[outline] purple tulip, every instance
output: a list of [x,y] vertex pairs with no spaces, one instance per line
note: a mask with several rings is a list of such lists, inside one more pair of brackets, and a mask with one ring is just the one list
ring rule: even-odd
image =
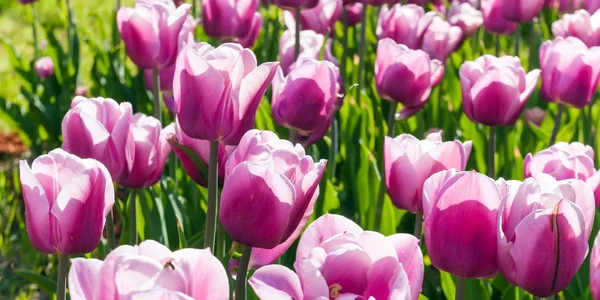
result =
[[33,3],[39,1],[37,0],[20,0],[18,1],[22,4],[28,4]]
[[503,12],[503,0],[481,0],[481,10],[483,14],[484,24],[485,29],[490,32],[500,34],[509,34],[513,33],[516,29],[517,23],[508,20],[504,17]]
[[222,38],[231,39],[242,38],[248,36],[251,30],[254,17],[259,5],[259,0],[240,0],[234,1],[212,0],[202,1],[202,21],[204,26],[204,30],[208,36]]
[[147,0],[138,0],[133,8],[125,7],[121,7],[117,14],[117,22],[119,30],[126,47],[127,54],[135,64],[142,68],[149,69],[156,68],[161,69],[172,65],[175,61],[177,57],[180,33],[186,21],[191,4],[183,4],[176,8],[173,2],[169,1]]
[[526,123],[531,124],[533,124],[539,127],[542,123],[543,121],[546,117],[547,113],[545,110],[538,107],[534,107],[534,108],[525,109],[524,112],[524,116]]
[[499,210],[498,237],[498,267],[504,278],[511,283],[519,286],[537,297],[548,297],[556,294],[565,288],[574,276],[586,257],[588,250],[587,242],[594,222],[595,206],[592,189],[582,180],[568,180],[557,182],[550,175],[535,178],[530,178],[522,182],[509,182],[509,191]]
[[590,288],[592,296],[596,300],[600,299],[600,233],[595,238],[590,260]]
[[495,182],[487,176],[474,172],[456,172],[456,170],[440,171],[425,181],[423,188],[424,232],[428,251],[432,265],[437,268],[464,278],[489,278],[495,275],[497,271],[497,225],[498,209],[502,199],[498,188]]
[[600,47],[596,47],[588,48],[581,40],[571,37],[563,38],[558,36],[555,40],[544,42],[540,47],[539,53],[540,61],[540,67],[542,71],[542,82],[541,89],[543,98],[550,102],[556,102],[578,108],[582,108],[589,104],[598,86],[598,82],[600,79]]
[[[600,10],[600,0],[587,0],[585,4],[585,8],[588,12],[593,13],[595,13],[599,8]],[[583,1],[585,0],[580,0]],[[580,7],[582,6],[581,4]]]
[[453,169],[464,170],[471,151],[472,142],[468,141],[463,144],[459,141],[442,142],[442,132],[428,134],[426,139],[420,141],[410,134],[402,134],[395,138],[386,137],[384,145],[384,160],[386,185],[389,196],[396,207],[415,213],[423,213],[422,198],[423,185],[426,179],[439,171]]
[[152,240],[147,240],[136,246],[123,245],[110,252],[103,261],[96,259],[75,258],[70,260],[72,265],[68,273],[69,292],[72,299],[102,300],[131,299],[179,299],[183,300],[198,299],[224,300],[229,299],[229,284],[226,272],[219,260],[206,249],[183,249],[173,252],[166,247]]
[[[419,247],[419,242],[414,236],[406,234],[397,234],[386,237],[377,232],[363,231],[358,225],[342,216],[327,214],[319,218],[308,226],[299,243],[294,266],[297,274],[283,266],[273,265],[261,268],[250,278],[249,283],[260,299],[357,299],[418,299],[423,279],[424,270],[423,257]],[[347,266],[352,266],[352,272],[347,271]]]
[[[210,141],[204,140],[193,139],[186,135],[181,129],[177,121],[165,128],[167,139],[171,146],[171,148],[178,157],[183,167],[192,180],[198,184],[205,187],[207,186],[207,175],[200,170],[203,168],[208,170],[210,154]],[[225,163],[230,154],[235,150],[235,146],[227,146],[220,143],[218,154],[218,174],[221,185],[225,174]]]
[[54,72],[54,65],[52,60],[53,59],[47,56],[46,57],[42,57],[36,60],[34,64],[34,68],[38,77],[42,79],[44,79],[48,78],[52,76]]
[[257,66],[256,58],[253,52],[236,44],[227,43],[215,48],[206,43],[200,43],[186,46],[178,57],[173,86],[175,102],[178,110],[177,118],[182,130],[191,138],[222,142],[228,145],[234,145],[238,143],[244,133],[254,126],[255,114],[259,104],[265,92],[275,73],[278,63],[267,63]]
[[449,23],[454,26],[458,26],[463,31],[463,37],[472,35],[483,23],[483,16],[481,12],[473,7],[470,3],[466,2],[462,3],[458,0],[454,0],[451,5],[447,17]]
[[[320,34],[326,35],[331,31],[341,14],[341,10],[343,5],[342,0],[320,0],[318,5],[311,9],[301,10],[301,28],[304,30],[312,30]],[[288,28],[295,28],[295,17],[293,13],[289,11],[284,11],[284,19]]]
[[246,48],[250,48],[253,47],[257,40],[260,32],[260,30],[262,27],[262,17],[260,13],[256,12],[253,17],[250,27],[250,29],[247,35],[234,40],[234,42],[235,42],[239,43],[242,47]]
[[133,164],[133,156],[135,149],[134,140],[130,127],[133,118],[131,104],[127,102],[119,104],[111,98],[86,98],[77,96],[72,100],[71,108],[64,117],[62,123],[63,144],[62,148],[68,152],[83,158],[93,158],[105,165],[114,180],[118,182],[131,171]]
[[563,17],[552,24],[552,33],[556,36],[564,37],[565,38],[571,36],[579,39],[589,47],[598,46],[600,45],[600,12],[597,12],[592,15],[584,10],[579,10],[571,14],[566,14],[562,16]]
[[238,147],[230,156],[225,165],[225,180],[221,197],[219,216],[224,228],[234,240],[246,246],[270,249],[288,241],[291,236],[295,238],[310,216],[317,197],[312,195],[318,194],[318,186],[326,164],[326,159],[314,164],[312,157],[306,155],[301,145],[294,146],[289,141],[281,140],[273,133],[266,131],[250,130],[243,136]]
[[[392,39],[386,38],[379,41],[377,49],[377,55],[375,63],[375,75],[376,87],[380,97],[388,101],[398,102],[402,103],[403,108],[400,114],[401,118],[405,119],[417,113],[425,104],[433,86],[439,84],[443,76],[444,68],[441,62],[435,59],[430,59],[428,54],[420,50],[410,50],[405,46],[400,44],[396,44]],[[398,84],[398,80],[402,80],[402,84]]]
[[424,51],[429,54],[432,59],[436,59],[444,62],[450,54],[455,50],[462,38],[462,30],[457,26],[452,26],[450,24],[437,14],[433,12],[428,12],[420,21],[420,23],[429,24],[423,34],[421,48]]
[[347,24],[350,28],[351,27],[355,26],[361,22],[362,14],[363,8],[364,10],[364,6],[362,3],[356,2],[358,3],[354,3],[345,5],[346,12]]
[[465,62],[461,67],[459,73],[461,81],[463,104],[465,113],[472,122],[493,126],[505,126],[514,124],[520,116],[529,98],[535,89],[541,70],[533,70],[526,74],[518,57],[507,56],[499,58],[489,55],[485,55],[473,61]]
[[22,160],[19,167],[21,187],[25,204],[25,217],[28,236],[34,248],[43,253],[50,254],[58,253],[65,254],[87,253],[93,251],[100,241],[106,218],[114,203],[114,188],[109,172],[101,163],[92,159],[83,159],[59,149],[55,149],[47,154],[40,156],[34,160],[30,169],[26,161]]
[[297,130],[300,140],[307,146],[320,140],[328,131],[338,98],[337,67],[330,62],[311,59],[304,59],[292,69],[288,75],[284,77],[283,72],[279,67],[273,81],[273,88],[272,105],[273,119],[279,124],[288,128]]
[[283,9],[294,9],[298,8],[303,9],[310,9],[314,8],[319,4],[320,0],[274,0],[273,3]]
[[391,38],[398,44],[402,44],[411,49],[420,49],[425,30],[429,24],[425,23],[428,20],[421,20],[425,14],[424,8],[413,4],[403,5],[397,4],[388,9],[388,6],[383,6],[380,11],[376,32],[378,39]]
[[[575,11],[576,10],[582,8],[586,2],[589,8],[590,4],[597,0],[546,0],[545,3],[546,6],[553,10],[557,10],[557,9],[561,12]],[[596,10],[587,10],[592,13]]]
[[[311,30],[304,30],[300,32],[300,50],[298,58],[309,58],[318,59],[324,40],[324,36]],[[279,56],[281,63],[281,68],[286,76],[290,71],[290,67],[295,63],[295,37],[294,30],[289,30],[284,31],[279,40]]]
[[522,22],[524,23],[532,21],[540,12],[544,5],[545,0],[502,0],[502,10],[504,18],[509,21],[516,22]]

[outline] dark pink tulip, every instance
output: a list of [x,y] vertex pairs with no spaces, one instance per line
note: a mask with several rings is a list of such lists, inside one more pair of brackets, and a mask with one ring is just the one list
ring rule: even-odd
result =
[[420,49],[424,32],[428,25],[427,20],[421,20],[425,14],[424,8],[413,4],[405,5],[396,4],[390,8],[387,6],[383,6],[380,11],[376,32],[378,39],[391,38],[398,44],[402,44],[411,49]]
[[125,44],[128,55],[135,64],[142,68],[150,69],[155,68],[161,69],[170,66],[175,62],[178,51],[179,37],[181,31],[187,18],[191,5],[189,4],[183,4],[176,8],[173,2],[167,1],[145,0],[140,1],[138,0],[134,8],[126,7],[121,7],[117,14],[117,24],[123,40]]
[[54,71],[54,65],[52,60],[53,59],[47,56],[46,57],[42,57],[36,60],[34,64],[34,68],[36,73],[39,78],[44,79],[48,78],[53,75]]
[[427,246],[432,265],[437,268],[464,278],[489,278],[495,275],[497,271],[497,225],[498,209],[502,200],[499,189],[494,181],[487,176],[474,172],[458,172],[451,170],[437,173],[426,180],[423,189],[424,231]]
[[[557,9],[561,12],[565,12],[574,11],[578,9],[583,8],[587,2],[588,8],[590,3],[592,3],[597,0],[546,0],[545,2],[546,6],[553,10]],[[587,10],[593,13],[596,10]]]
[[163,130],[160,121],[152,117],[139,113],[133,116],[130,127],[134,152],[132,157],[133,163],[130,172],[122,176],[118,181],[122,186],[133,188],[145,188],[154,185],[160,178],[170,151],[169,145],[167,141],[167,132]]
[[402,134],[395,138],[386,137],[384,145],[384,165],[387,191],[394,205],[399,208],[415,213],[422,213],[422,191],[425,180],[439,171],[450,169],[464,170],[471,151],[472,142],[468,141],[463,144],[459,141],[442,142],[442,132],[428,134],[425,140],[419,140],[409,134]]
[[283,72],[279,67],[273,81],[273,88],[272,105],[273,119],[279,124],[288,128],[297,130],[300,140],[307,146],[319,140],[327,133],[338,98],[337,67],[330,62],[311,59],[304,59],[292,69],[288,75],[284,77]]
[[[320,0],[318,5],[311,9],[301,10],[301,26],[302,30],[312,30],[320,34],[327,35],[332,29],[341,14],[341,10],[343,5],[342,0]],[[284,19],[288,28],[295,28],[295,17],[293,13],[289,11],[284,11]]]
[[516,28],[517,23],[508,20],[504,17],[503,12],[503,0],[481,0],[481,10],[483,14],[484,24],[485,29],[491,33],[504,34],[510,34],[514,32]]
[[568,180],[557,182],[549,175],[536,178],[530,178],[521,183],[510,182],[508,194],[500,207],[498,229],[498,267],[504,278],[511,283],[519,286],[538,297],[547,297],[555,295],[567,286],[583,262],[588,251],[587,240],[592,229],[595,207],[592,189],[585,182],[578,180]]
[[[183,167],[192,180],[198,184],[206,187],[207,183],[207,175],[200,170],[203,168],[208,169],[210,154],[210,141],[204,140],[193,139],[186,135],[181,129],[177,121],[165,128],[166,136],[171,146],[171,148],[178,157],[181,162]],[[225,163],[230,154],[234,151],[235,146],[227,146],[220,143],[218,154],[218,173],[221,184],[225,174]]]
[[237,144],[245,132],[254,127],[255,113],[262,98],[275,73],[278,63],[267,63],[257,66],[256,57],[251,50],[242,48],[239,44],[226,43],[214,48],[205,42],[193,45],[189,45],[184,48],[177,59],[173,90],[178,113],[177,118],[182,129],[190,138],[217,141],[230,145]]
[[107,167],[114,181],[118,182],[131,171],[133,164],[133,156],[135,151],[134,138],[130,129],[133,115],[131,104],[127,102],[119,104],[111,98],[86,98],[77,96],[72,100],[71,108],[63,118],[62,125],[63,142],[62,147],[68,152],[83,158],[92,158],[98,160]]
[[[405,46],[400,44],[396,44],[392,39],[386,38],[379,41],[378,45],[374,71],[377,90],[380,96],[387,101],[392,101],[402,103],[403,107],[402,111],[400,112],[401,118],[407,118],[418,112],[425,104],[433,86],[438,85],[443,76],[444,68],[441,62],[435,59],[430,59],[429,55],[421,50],[410,50]],[[398,84],[398,80],[402,80],[403,84]]]
[[239,43],[242,47],[246,48],[250,48],[254,46],[255,43],[258,38],[260,31],[262,27],[262,17],[260,13],[256,12],[253,17],[251,25],[250,30],[246,36],[237,39],[235,42]]
[[582,108],[589,104],[598,86],[598,82],[600,79],[600,47],[596,47],[588,48],[581,40],[571,37],[563,38],[558,36],[555,40],[544,42],[540,47],[539,53],[540,61],[540,67],[542,71],[542,82],[541,89],[543,98],[550,102],[556,102],[577,108]]
[[20,0],[18,1],[22,4],[28,4],[33,3],[39,1],[37,0]]
[[152,240],[147,240],[136,246],[123,245],[110,252],[104,260],[79,258],[72,259],[68,277],[69,291],[71,299],[104,300],[131,299],[181,299],[224,300],[229,299],[229,284],[226,272],[219,260],[206,249],[183,249],[172,252],[166,247]]
[[462,100],[465,113],[472,122],[493,126],[504,126],[514,124],[520,116],[529,98],[535,89],[541,70],[533,70],[526,74],[518,57],[507,56],[499,58],[489,55],[485,55],[474,61],[465,62],[461,67],[459,73],[462,91]]
[[502,0],[502,9],[504,18],[509,21],[516,22],[529,22],[533,20],[540,12],[544,5],[545,0]]
[[347,25],[351,27],[356,25],[360,23],[361,22],[362,12],[365,6],[361,3],[357,2],[358,3],[354,3],[345,5],[347,21]]
[[533,124],[539,127],[542,123],[543,121],[546,117],[547,113],[545,110],[538,107],[534,107],[534,108],[525,109],[524,111],[524,115],[525,121],[529,124]]
[[254,17],[259,5],[259,0],[238,0],[234,1],[212,0],[202,1],[202,20],[206,34],[212,37],[231,39],[242,38],[248,36],[251,30]]
[[303,9],[310,9],[316,7],[319,3],[320,0],[273,0],[273,3],[278,6],[284,9],[294,9],[298,8]]
[[22,160],[19,167],[21,187],[25,204],[25,213],[27,232],[32,245],[40,252],[48,254],[60,253],[65,254],[87,253],[93,251],[100,241],[106,218],[114,203],[114,188],[109,172],[101,163],[92,159],[83,159],[59,149],[55,149],[47,154],[40,156],[34,160],[30,169],[26,161]]
[[435,12],[428,12],[420,21],[420,23],[429,24],[423,33],[421,48],[424,51],[429,54],[432,59],[436,59],[444,62],[450,54],[455,50],[462,38],[462,30],[457,26],[452,26]]
[[448,22],[452,25],[460,27],[463,33],[463,38],[472,35],[483,23],[483,16],[481,12],[473,7],[470,3],[466,2],[462,3],[456,0],[454,0],[451,5],[447,16]]
[[590,260],[590,288],[592,296],[595,300],[600,300],[600,233],[595,238]]
[[588,12],[584,10],[579,10],[571,14],[566,14],[562,16],[563,17],[552,24],[552,33],[556,36],[564,37],[565,38],[571,36],[579,39],[589,47],[598,46],[600,45],[600,12],[597,12],[592,15]]
[[279,139],[274,133],[267,131],[250,130],[243,136],[237,149],[230,155],[225,167],[225,180],[221,197],[219,214],[221,222],[232,239],[246,246],[270,249],[286,242],[290,237],[299,235],[298,227],[303,227],[309,216],[305,216],[307,211],[311,211],[317,198],[312,196],[318,193],[318,186],[326,164],[326,159],[314,164],[312,157],[305,155],[304,149],[299,144],[295,146],[289,141]]
[[[318,59],[324,40],[324,36],[312,30],[302,30],[300,33],[300,49],[299,58],[309,58]],[[280,66],[286,76],[289,72],[291,67],[295,61],[295,34],[293,30],[285,30],[281,36],[279,42],[279,52]]]

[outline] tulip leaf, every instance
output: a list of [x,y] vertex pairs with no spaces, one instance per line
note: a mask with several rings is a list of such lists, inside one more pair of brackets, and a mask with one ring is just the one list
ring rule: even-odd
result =
[[451,274],[443,271],[440,271],[440,280],[442,291],[448,300],[454,300],[455,298],[456,289],[453,277]]
[[14,271],[17,275],[30,282],[37,285],[45,293],[49,296],[56,294],[56,281],[53,280],[43,275],[37,273],[31,270],[23,269],[14,269]]
[[167,139],[171,146],[176,148],[184,153],[188,157],[193,161],[201,177],[207,182],[208,174],[208,167],[202,160],[198,154],[190,148],[182,145],[177,140],[173,135]]

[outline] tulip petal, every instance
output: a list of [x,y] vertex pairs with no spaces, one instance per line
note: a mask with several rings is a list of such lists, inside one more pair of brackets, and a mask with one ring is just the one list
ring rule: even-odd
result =
[[26,161],[22,160],[19,168],[21,188],[25,204],[25,212],[27,233],[32,244],[38,251],[49,254],[57,253],[53,245],[53,238],[51,234],[51,223],[49,215],[51,203],[48,199],[44,189],[28,165]]
[[206,249],[201,250],[195,249],[184,249],[174,252],[184,273],[188,279],[187,285],[188,295],[197,300],[224,300],[229,299],[229,283],[227,279],[227,274],[221,262]]
[[103,264],[102,260],[92,259],[75,258],[71,260],[71,266],[68,275],[68,286],[71,299],[94,299],[94,295],[96,290],[96,284],[103,279],[99,278],[100,270]]
[[283,266],[277,265],[270,265],[261,268],[256,271],[252,277],[248,280],[248,284],[252,287],[256,295],[261,299],[285,300],[292,299],[304,299],[302,290],[298,276],[294,272]]
[[397,253],[398,259],[402,266],[403,272],[405,272],[410,286],[410,298],[414,300],[418,299],[423,282],[424,276],[424,268],[423,255],[420,248],[418,239],[412,235],[408,234],[403,234],[396,234],[386,237],[386,238],[394,247]]
[[356,236],[360,235],[363,231],[361,227],[349,219],[340,215],[330,214],[325,214],[310,224],[304,232],[299,242],[296,254],[296,264],[309,257],[311,249],[319,246],[323,242],[336,235],[345,232],[355,234]]

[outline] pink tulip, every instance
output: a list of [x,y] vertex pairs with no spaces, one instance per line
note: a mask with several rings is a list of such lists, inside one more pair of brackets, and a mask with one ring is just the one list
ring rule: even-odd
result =
[[255,14],[259,5],[259,0],[206,0],[202,2],[202,19],[205,31],[208,36],[215,37],[232,39],[245,37],[249,35]]
[[590,288],[592,296],[595,300],[599,300],[600,298],[600,239],[600,233],[595,238],[590,260]]
[[[249,283],[260,299],[366,299],[418,299],[423,279],[424,270],[423,257],[419,247],[419,242],[414,236],[406,234],[397,234],[386,237],[376,232],[364,231],[353,222],[339,215],[324,215],[309,225],[299,243],[294,266],[296,273],[280,265],[272,265],[261,268],[250,278]],[[352,272],[348,272],[348,266],[352,266]]]
[[253,17],[252,22],[250,26],[250,29],[247,35],[237,39],[234,39],[234,43],[235,42],[239,43],[242,47],[246,48],[250,48],[253,47],[257,40],[260,32],[260,30],[262,27],[262,17],[260,13],[256,12]]
[[[585,7],[586,10],[591,13],[595,13],[599,8],[600,10],[600,0],[587,0],[585,4],[586,4]],[[583,6],[584,5],[580,5],[579,7]],[[580,0],[583,1],[585,0]]]
[[[596,0],[546,0],[545,2],[546,6],[553,10],[557,9],[561,12],[565,12],[574,11],[583,7],[586,2],[589,8],[589,4],[594,2]],[[596,10],[587,10],[593,13]]]
[[18,1],[22,4],[28,4],[33,3],[39,1],[37,0],[20,0]]
[[491,33],[504,34],[509,34],[513,33],[516,29],[517,23],[508,20],[504,17],[503,12],[503,0],[481,0],[481,10],[483,14],[484,24],[485,29]]
[[563,17],[552,24],[552,33],[556,36],[564,37],[565,38],[571,36],[579,39],[589,47],[598,46],[600,45],[600,12],[597,12],[592,15],[584,10],[579,10],[571,14],[566,14],[562,16]]
[[131,188],[144,188],[149,187],[157,183],[161,176],[170,151],[169,145],[166,138],[167,131],[163,130],[160,121],[152,117],[139,113],[133,116],[130,127],[132,137],[134,141],[127,141],[133,143],[133,163],[130,171],[117,181],[122,185]]
[[184,249],[172,252],[166,247],[152,240],[147,240],[136,246],[123,245],[110,252],[104,260],[79,258],[72,259],[68,276],[69,290],[71,299],[77,300],[81,299],[94,300],[138,299],[185,299],[224,300],[229,299],[229,284],[226,272],[219,260],[206,249]]
[[447,17],[449,23],[454,26],[458,26],[462,30],[463,34],[463,38],[467,36],[471,36],[483,23],[483,16],[481,12],[473,7],[470,3],[466,2],[462,3],[458,0],[454,0],[451,5]]
[[[300,52],[298,58],[309,58],[318,59],[324,42],[324,36],[311,30],[302,30],[300,33]],[[290,67],[295,63],[295,35],[294,30],[289,30],[284,31],[279,40],[279,56],[281,63],[281,68],[286,76],[290,71]]]
[[297,237],[310,216],[318,193],[318,186],[326,164],[326,159],[314,164],[312,157],[308,156],[300,145],[293,146],[289,141],[281,140],[272,132],[266,131],[250,130],[242,138],[238,147],[230,156],[225,165],[225,180],[221,197],[219,214],[221,222],[232,239],[246,246],[270,249]]
[[514,124],[520,116],[529,98],[535,89],[541,70],[533,70],[526,74],[521,65],[520,58],[508,56],[499,58],[489,55],[485,55],[473,61],[465,62],[461,67],[459,73],[462,91],[462,100],[465,113],[472,122],[493,126],[505,126]]
[[311,59],[303,59],[285,78],[280,67],[273,80],[273,88],[272,105],[273,119],[279,124],[288,128],[297,130],[300,140],[306,146],[318,141],[327,133],[338,98],[337,67],[330,62]]
[[428,12],[419,23],[424,23],[429,24],[423,34],[421,48],[424,51],[429,54],[432,59],[436,59],[444,62],[450,54],[455,50],[462,37],[462,30],[457,26],[452,26],[437,14],[433,12]]
[[294,9],[298,8],[303,9],[310,9],[316,7],[319,3],[320,0],[274,0],[273,3],[283,9]]
[[[208,173],[208,167],[210,155],[210,142],[205,140],[192,139],[183,132],[177,121],[165,128],[166,136],[171,146],[171,148],[178,157],[183,167],[192,180],[198,184],[206,187],[208,182],[206,177]],[[225,172],[225,163],[230,154],[235,150],[235,146],[227,146],[220,143],[218,154],[218,172],[220,184],[222,184]],[[205,172],[201,171],[205,168]]]
[[236,44],[227,43],[215,48],[206,43],[186,46],[178,57],[174,81],[174,97],[178,112],[177,118],[182,129],[190,138],[217,141],[230,145],[237,144],[245,132],[254,127],[255,113],[264,94],[275,73],[277,63],[267,63],[257,66],[256,58],[253,52]]
[[48,78],[52,76],[54,72],[54,65],[52,60],[50,57],[46,56],[47,57],[42,57],[36,60],[34,64],[34,68],[36,73],[39,78],[44,79]]
[[502,0],[502,9],[504,18],[509,21],[516,22],[522,22],[524,23],[532,21],[540,12],[544,5],[545,0]]
[[178,52],[179,36],[186,20],[191,4],[183,4],[176,8],[173,2],[169,1],[149,0],[138,0],[133,8],[125,7],[121,7],[117,14],[117,22],[119,30],[126,47],[127,54],[135,64],[142,68],[150,69],[155,68],[161,69],[172,65],[175,61]]
[[378,39],[391,38],[398,44],[402,44],[411,49],[419,49],[421,46],[423,35],[428,25],[427,20],[422,20],[425,13],[424,9],[421,7],[413,4],[405,5],[396,4],[390,8],[387,6],[383,6],[380,11],[376,32]]
[[582,108],[589,104],[598,86],[598,82],[600,79],[600,47],[596,47],[588,48],[583,42],[578,39],[571,37],[563,38],[559,37],[552,41],[547,41],[542,44],[539,51],[540,65],[542,72],[542,84],[541,89],[543,98],[550,102],[556,102],[578,108]]
[[100,241],[106,217],[114,204],[114,188],[109,172],[101,163],[92,159],[83,159],[59,149],[55,149],[47,154],[40,156],[33,161],[31,169],[25,160],[20,161],[20,179],[25,205],[25,217],[28,236],[34,248],[43,253],[50,254],[58,253],[65,254],[87,253],[93,251]]
[[538,107],[534,107],[534,108],[527,109],[527,107],[524,111],[524,115],[525,121],[529,124],[533,124],[539,127],[542,123],[543,121],[546,117],[547,113],[545,110]]
[[[428,54],[420,50],[409,50],[406,46],[397,44],[392,39],[386,38],[379,41],[377,49],[377,54],[374,71],[377,91],[384,100],[402,103],[403,108],[400,114],[403,119],[410,117],[419,111],[425,104],[430,94],[432,87],[440,83],[444,72],[444,68],[441,62],[435,59],[430,59]],[[397,83],[401,80],[402,84]]]
[[77,87],[74,93],[75,96],[88,97],[89,93],[89,89],[87,86],[83,85]]
[[385,4],[393,4],[397,2],[396,0],[361,0],[362,3],[366,5],[379,6],[381,6]]
[[[341,10],[343,5],[342,0],[320,0],[318,5],[311,9],[301,10],[301,26],[302,30],[312,30],[320,34],[326,35],[331,31],[341,14]],[[295,17],[293,13],[289,11],[284,11],[284,19],[288,28],[295,28]]]
[[119,104],[111,98],[86,98],[77,96],[72,100],[71,108],[64,117],[62,123],[63,144],[62,148],[68,152],[83,158],[94,158],[106,166],[114,180],[118,182],[131,171],[133,164],[133,155],[135,150],[134,139],[130,130],[130,125],[132,121],[132,108],[130,103],[126,102]]
[[530,178],[522,182],[510,183],[508,193],[500,208],[498,228],[498,267],[504,278],[511,283],[519,286],[538,297],[548,297],[556,294],[565,288],[574,276],[586,257],[588,250],[587,242],[594,222],[595,206],[592,189],[582,180],[568,180],[557,182],[550,176],[546,175],[538,178]]
[[384,159],[386,186],[389,196],[396,207],[415,213],[423,213],[422,198],[423,184],[427,178],[440,171],[454,168],[460,170],[464,170],[471,151],[472,142],[468,141],[463,144],[459,141],[442,142],[442,132],[428,134],[426,139],[420,141],[409,134],[402,134],[395,138],[386,137],[384,145]]
[[346,12],[347,24],[350,28],[351,27],[355,26],[361,22],[362,14],[363,8],[364,10],[364,6],[362,3],[356,2],[358,3],[354,3],[345,5]]
[[496,240],[498,209],[502,200],[499,189],[494,181],[487,176],[474,172],[456,172],[456,170],[440,171],[425,181],[423,189],[424,233],[427,247],[432,265],[437,268],[464,278],[489,278],[495,275],[498,269],[497,264]]

